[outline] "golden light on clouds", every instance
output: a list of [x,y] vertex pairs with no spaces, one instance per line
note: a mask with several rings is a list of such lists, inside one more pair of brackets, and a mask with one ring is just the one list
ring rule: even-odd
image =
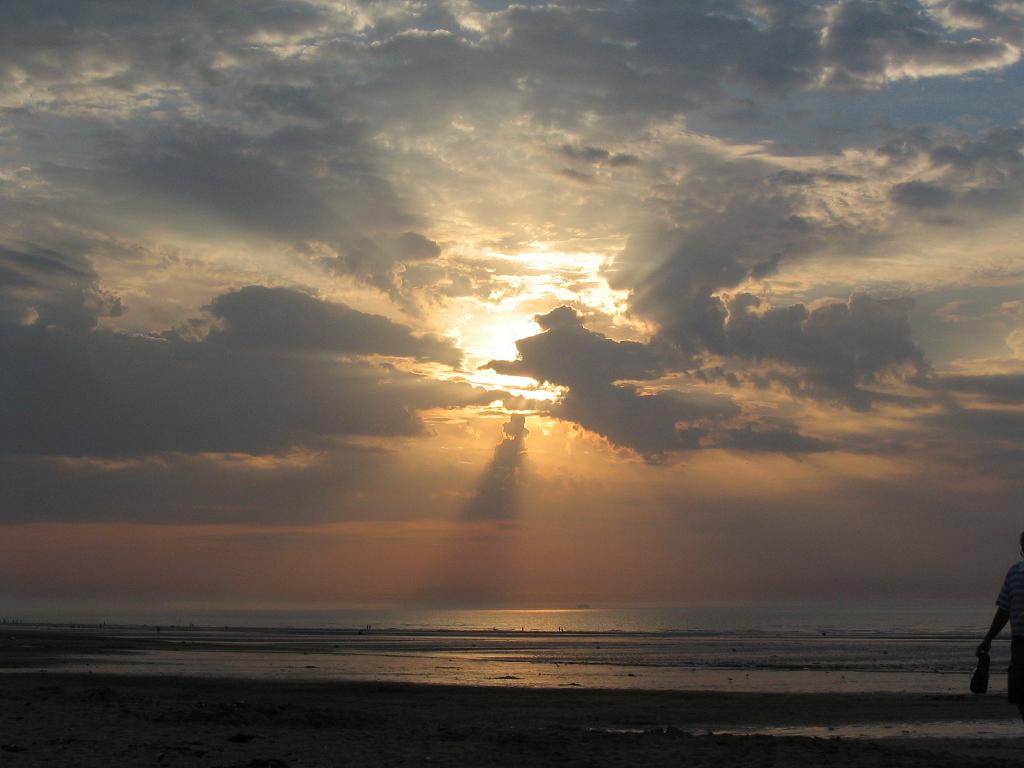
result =
[[[153,557],[158,573],[135,590],[184,599],[205,593],[302,601],[577,602],[684,599],[717,589],[725,596],[807,593],[809,573],[834,563],[850,593],[877,594],[882,572],[933,568],[938,590],[979,579],[995,536],[963,546],[964,531],[1018,526],[1024,434],[1024,257],[1021,252],[1024,175],[1020,50],[1024,16],[1014,5],[931,2],[774,4],[410,2],[358,3],[263,0],[225,5],[199,0],[185,12],[160,5],[81,4],[63,26],[21,0],[17,44],[0,47],[0,488],[0,564],[21,595],[76,595],[75,564],[107,562],[81,590],[113,595]],[[720,572],[755,550],[750,576]],[[67,555],[69,566],[46,573],[39,565]],[[175,560],[206,573],[174,577]]]

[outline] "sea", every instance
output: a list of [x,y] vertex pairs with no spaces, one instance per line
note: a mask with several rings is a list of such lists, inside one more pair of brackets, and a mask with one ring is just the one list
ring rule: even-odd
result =
[[[578,607],[567,609],[472,609],[374,608],[315,610],[220,610],[188,608],[98,609],[58,613],[36,610],[0,612],[5,629],[49,628],[138,639],[138,649],[129,653],[68,658],[61,666],[67,670],[137,674],[174,674],[302,680],[365,680],[465,685],[658,689],[804,693],[823,692],[965,693],[975,664],[974,649],[986,630],[994,609],[987,601],[939,601],[766,602],[649,607]],[[992,692],[1006,691],[1002,673],[1008,663],[1008,630],[993,648]]]

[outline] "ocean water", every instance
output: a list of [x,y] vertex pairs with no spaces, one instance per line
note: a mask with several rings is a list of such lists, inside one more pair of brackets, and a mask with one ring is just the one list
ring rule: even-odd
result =
[[[808,692],[926,692],[940,694],[965,693],[974,662],[973,649],[987,628],[994,608],[983,601],[769,603],[642,608],[581,608],[566,610],[476,610],[380,609],[297,611],[232,611],[162,610],[81,613],[64,617],[77,625],[73,631],[161,641],[161,648],[111,656],[69,659],[72,670],[323,680],[380,680],[472,685]],[[992,692],[1006,690],[1002,674],[1008,654],[1006,637],[993,648]],[[10,616],[25,621],[57,620],[55,616]]]
[[0,601],[0,619],[36,622],[255,628],[345,630],[366,628],[400,631],[557,631],[605,633],[736,633],[818,635],[824,632],[873,635],[925,634],[984,634],[995,607],[990,599],[969,600],[756,602],[658,607],[581,607],[556,609],[438,609],[431,608],[285,609],[262,610],[147,607],[64,608],[51,605],[6,606]]

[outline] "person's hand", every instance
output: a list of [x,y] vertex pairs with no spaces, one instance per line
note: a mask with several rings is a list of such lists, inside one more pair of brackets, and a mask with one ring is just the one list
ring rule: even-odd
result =
[[986,638],[977,646],[976,651],[976,656],[979,657],[989,654],[991,646],[991,640]]

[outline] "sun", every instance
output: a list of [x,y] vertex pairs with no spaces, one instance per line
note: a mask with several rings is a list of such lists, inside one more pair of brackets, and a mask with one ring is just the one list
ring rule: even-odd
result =
[[515,360],[518,354],[517,341],[542,332],[534,318],[562,305],[569,305],[581,311],[594,311],[609,317],[619,316],[627,298],[622,292],[611,289],[601,272],[609,257],[608,253],[562,248],[558,244],[536,241],[513,253],[500,252],[484,248],[478,254],[480,265],[487,265],[499,260],[513,264],[514,268],[493,276],[489,285],[490,292],[483,301],[479,295],[454,298],[441,313],[442,330],[465,352],[464,366],[457,376],[475,385],[501,390],[532,399],[554,401],[564,394],[561,387],[535,382],[532,378],[502,375],[483,367],[492,360]]

